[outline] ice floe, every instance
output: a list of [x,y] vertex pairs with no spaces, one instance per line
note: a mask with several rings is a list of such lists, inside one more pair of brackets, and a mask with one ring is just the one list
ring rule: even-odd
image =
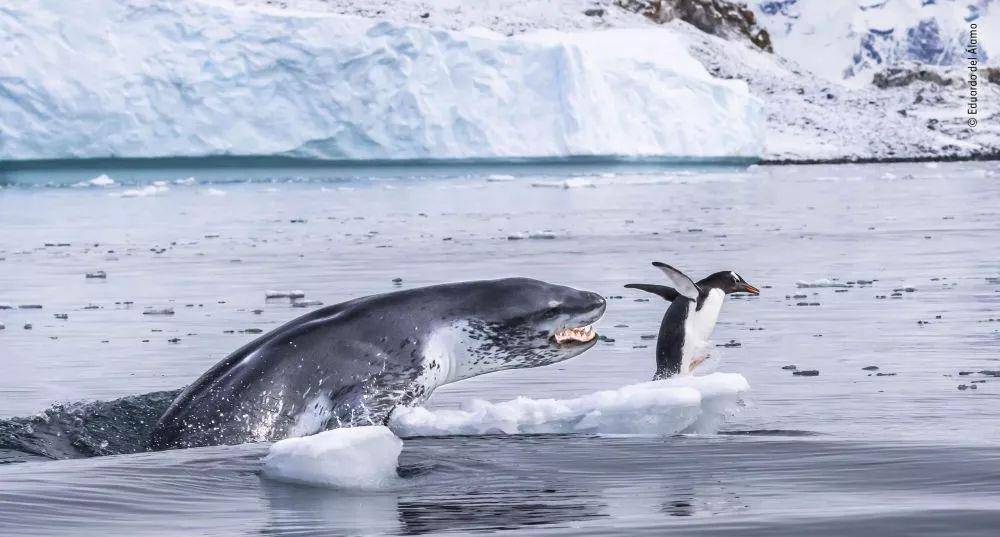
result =
[[262,475],[275,480],[317,486],[357,489],[381,489],[393,486],[399,480],[396,469],[403,442],[385,426],[365,426],[329,430],[310,436],[282,440],[272,445],[264,460]]
[[713,373],[705,376],[686,376],[647,382],[601,391],[571,399],[533,399],[525,397],[498,403],[474,400],[460,410],[445,409],[433,410],[421,407],[396,408],[389,426],[401,437],[449,435],[582,433],[615,434],[645,434],[658,435],[684,433],[714,433],[726,417],[738,409],[741,395],[750,388],[743,375],[728,373]]

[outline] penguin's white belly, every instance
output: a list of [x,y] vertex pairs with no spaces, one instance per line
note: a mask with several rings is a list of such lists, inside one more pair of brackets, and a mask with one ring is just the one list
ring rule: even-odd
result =
[[680,374],[689,374],[702,362],[708,357],[710,348],[710,339],[720,313],[725,296],[724,292],[718,289],[712,289],[703,303],[701,309],[697,309],[697,302],[689,301],[687,318],[685,320],[681,370]]

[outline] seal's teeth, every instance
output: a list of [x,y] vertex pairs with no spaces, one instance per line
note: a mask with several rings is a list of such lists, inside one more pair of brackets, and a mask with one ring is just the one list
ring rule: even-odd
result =
[[596,332],[590,324],[586,326],[566,328],[555,331],[554,338],[558,344],[572,341],[585,343],[590,341],[596,337]]

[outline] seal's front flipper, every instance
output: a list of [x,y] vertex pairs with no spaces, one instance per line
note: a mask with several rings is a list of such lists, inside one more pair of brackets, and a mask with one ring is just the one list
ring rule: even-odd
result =
[[676,290],[680,295],[692,300],[698,300],[700,293],[700,288],[686,275],[677,269],[664,263],[654,261],[652,265],[662,271],[667,277],[668,281]]
[[628,284],[623,287],[642,290],[659,296],[671,302],[677,298],[680,294],[675,289],[667,286],[650,284]]

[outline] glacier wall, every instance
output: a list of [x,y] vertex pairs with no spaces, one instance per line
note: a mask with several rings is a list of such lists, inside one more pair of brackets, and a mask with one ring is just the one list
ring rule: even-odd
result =
[[231,155],[274,155],[329,159],[490,159],[582,156],[671,157],[707,158],[760,155],[763,145],[764,121],[761,106],[742,81],[714,79],[688,52],[682,36],[661,27],[575,33],[543,32],[509,38],[483,30],[449,31],[333,14],[257,8],[203,0],[21,0],[0,7],[0,160]]

